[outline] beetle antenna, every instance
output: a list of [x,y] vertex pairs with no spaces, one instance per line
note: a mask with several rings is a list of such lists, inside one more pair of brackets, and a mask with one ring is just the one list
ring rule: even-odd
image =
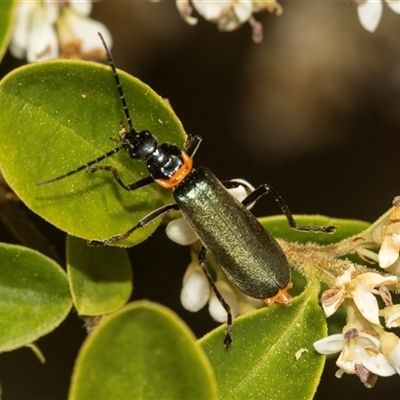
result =
[[102,42],[105,49],[109,64],[113,72],[114,77],[123,108],[130,132],[137,133],[137,132],[134,128],[132,122],[129,112],[125,97],[120,81],[114,62],[112,55],[112,54],[105,41],[101,33],[99,31],[98,34]]
[[116,153],[123,148],[121,147],[123,146],[119,146],[97,158],[75,169],[57,177],[35,183],[35,186],[40,186],[44,185],[63,179],[81,171],[87,168],[92,165],[97,163],[111,156]]

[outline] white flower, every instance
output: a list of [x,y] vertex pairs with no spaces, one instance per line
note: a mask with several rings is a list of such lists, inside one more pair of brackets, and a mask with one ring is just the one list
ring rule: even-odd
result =
[[28,62],[32,62],[44,60],[57,57],[58,53],[58,42],[56,32],[54,26],[58,16],[58,7],[56,3],[50,2],[34,1],[30,2],[20,1],[17,6],[15,27],[13,33],[10,45],[10,50],[13,55],[18,58],[22,58],[26,55]]
[[201,267],[196,263],[191,263],[188,267],[183,279],[183,284],[180,297],[183,307],[187,310],[192,312],[196,312],[203,308],[208,301],[210,296],[210,287],[207,279]]
[[400,207],[395,207],[386,221],[373,230],[372,236],[376,243],[381,244],[378,256],[378,260],[380,267],[385,269],[390,267],[399,259],[400,241]]
[[190,4],[189,0],[176,0],[176,5],[181,16],[188,24],[193,25],[197,24],[198,20],[197,18],[191,16],[193,11],[193,9]]
[[359,19],[362,26],[367,30],[371,32],[374,32],[378,25],[382,15],[382,4],[380,0],[367,0],[363,3],[359,4],[357,10]]
[[73,0],[68,0],[69,5],[71,10],[72,10],[78,14],[88,17],[90,14],[92,10],[92,0],[77,0],[79,1]]
[[83,1],[81,2],[70,2],[70,7],[63,8],[57,23],[61,47],[67,46],[69,43],[80,42],[80,53],[88,53],[101,47],[99,40],[98,31],[102,34],[109,48],[112,46],[112,37],[105,25],[100,22],[90,19],[89,15],[91,11],[92,5],[90,1]]
[[379,309],[377,300],[373,294],[380,294],[374,288],[397,282],[396,276],[381,276],[380,274],[369,272],[361,274],[352,279],[351,275],[356,269],[352,266],[337,278],[336,283],[336,288],[325,291],[321,298],[321,303],[327,318],[334,313],[346,298],[352,298],[364,318],[375,324],[379,324]]
[[395,12],[398,13],[400,13],[400,1],[398,0],[386,0],[387,5]]
[[[367,30],[371,32],[374,32],[378,25],[380,21],[382,15],[383,7],[381,0],[365,0],[367,1],[359,0],[355,2],[359,4],[357,10],[359,19],[362,26]],[[400,13],[400,0],[386,0],[387,5],[396,13]]]
[[[262,25],[254,19],[252,14],[263,10],[267,10],[272,13],[281,14],[282,10],[281,6],[274,0],[218,0],[214,1],[204,0],[191,0],[192,5],[203,18],[217,24],[218,29],[222,31],[231,31],[239,27],[246,22],[249,22],[253,29],[253,40],[259,43],[262,39]],[[198,22],[197,18],[192,17],[192,10],[189,0],[176,0],[176,5],[182,17],[188,23],[193,25]]]
[[65,55],[65,48],[72,45],[78,49],[73,52],[75,59],[83,54],[102,48],[97,32],[102,33],[109,47],[111,47],[111,36],[107,28],[102,24],[89,18],[92,7],[91,0],[70,1],[32,0],[18,2],[15,25],[10,45],[10,51],[17,59],[26,57],[28,62],[33,62],[46,60],[59,57],[61,47],[61,53]]
[[241,25],[249,20],[252,15],[253,8],[251,1],[246,0],[228,1],[214,1],[192,0],[192,3],[197,12],[207,20],[215,22],[220,30],[225,31],[231,31],[237,28]]
[[380,347],[380,340],[370,334],[362,332],[355,326],[347,325],[343,330],[343,334],[335,334],[319,340],[314,343],[314,348],[320,353],[326,355],[334,354],[340,351],[340,355],[336,363],[339,368],[336,375],[339,379],[344,373],[353,374],[357,374],[366,385],[371,379],[370,373],[381,376],[389,376],[397,373],[390,364],[383,353],[379,351]]
[[381,339],[381,349],[382,353],[386,356],[386,358],[396,371],[400,375],[400,340],[394,333],[384,332],[381,336],[380,341]]
[[339,307],[343,302],[346,296],[345,284],[351,282],[351,274],[354,270],[354,267],[350,267],[350,268],[336,278],[336,286],[335,288],[324,291],[321,297],[321,304],[323,308],[325,314],[327,318],[336,312]]
[[400,241],[400,233],[395,233],[397,234],[388,235],[384,238],[378,256],[379,265],[383,268],[387,268],[396,262],[399,257]]
[[384,308],[380,313],[385,319],[387,328],[393,328],[400,327],[400,305],[396,303],[396,305],[389,306]]
[[175,219],[169,222],[166,228],[166,234],[169,239],[180,245],[186,246],[192,244],[199,239],[194,231],[183,217]]

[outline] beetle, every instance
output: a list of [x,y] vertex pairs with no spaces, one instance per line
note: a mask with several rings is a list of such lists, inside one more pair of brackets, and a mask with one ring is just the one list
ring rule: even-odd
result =
[[[245,199],[239,202],[227,190],[242,184],[236,181],[222,182],[206,167],[193,168],[193,157],[203,139],[199,136],[192,137],[185,143],[185,151],[175,145],[168,143],[159,144],[157,138],[147,130],[135,131],[112,55],[102,36],[99,32],[113,74],[128,126],[120,130],[117,147],[97,158],[75,169],[57,177],[36,183],[37,186],[49,184],[65,178],[85,169],[89,174],[102,170],[111,172],[117,182],[124,190],[134,191],[154,183],[158,184],[163,188],[172,190],[175,203],[165,205],[153,211],[125,232],[105,239],[93,239],[87,243],[92,246],[110,245],[126,238],[136,230],[147,225],[156,219],[173,210],[180,210],[183,216],[198,236],[202,245],[197,259],[211,287],[227,314],[227,320],[224,343],[227,348],[232,344],[232,316],[230,307],[219,292],[206,266],[206,258],[208,251],[231,282],[243,292],[251,297],[264,300],[269,305],[275,303],[290,304],[291,297],[287,290],[292,286],[290,267],[284,252],[270,233],[264,229],[247,207],[266,194],[271,193],[277,201],[291,228],[298,230],[331,233],[337,228],[333,226],[298,226],[289,208],[277,191],[267,184],[263,184],[249,193]],[[121,150],[126,150],[132,159],[146,162],[149,175],[131,184],[125,184],[121,179],[115,166],[97,164]]]

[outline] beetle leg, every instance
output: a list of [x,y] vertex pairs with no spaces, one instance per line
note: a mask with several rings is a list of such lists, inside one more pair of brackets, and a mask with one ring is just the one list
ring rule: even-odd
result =
[[124,233],[118,235],[112,236],[106,239],[102,240],[94,239],[88,241],[89,246],[94,246],[96,247],[105,245],[109,245],[117,241],[125,239],[131,235],[134,231],[147,225],[152,222],[159,217],[168,212],[174,210],[179,210],[178,205],[174,203],[173,204],[169,204],[155,210],[142,219],[134,226]]
[[200,145],[202,140],[202,137],[198,135],[194,136],[189,136],[186,141],[185,143],[186,153],[187,154],[191,157],[193,157]]
[[238,187],[241,186],[244,188],[248,196],[249,195],[255,190],[249,183],[244,180],[240,179],[240,180],[233,179],[228,181],[223,181],[221,182],[226,189],[233,189]]
[[97,171],[102,170],[110,171],[113,175],[115,179],[122,188],[128,191],[133,191],[140,188],[144,187],[150,184],[155,182],[151,176],[148,176],[135,182],[131,184],[127,185],[122,181],[116,168],[110,165],[100,165],[97,164],[87,167],[86,172],[89,173],[93,173]]
[[220,303],[226,312],[227,316],[227,320],[226,325],[227,323],[225,334],[224,345],[227,349],[232,345],[232,327],[233,323],[232,318],[231,308],[227,302],[224,299],[216,286],[205,265],[207,252],[207,249],[203,246],[200,251],[198,255],[198,261],[211,287]]
[[276,201],[277,201],[282,212],[285,216],[291,228],[296,230],[303,231],[310,231],[326,233],[332,233],[336,231],[336,226],[307,226],[297,225],[293,216],[289,208],[277,191],[267,184],[263,184],[257,188],[242,201],[242,204],[246,207],[254,202],[258,200],[263,196],[270,193],[274,196]]

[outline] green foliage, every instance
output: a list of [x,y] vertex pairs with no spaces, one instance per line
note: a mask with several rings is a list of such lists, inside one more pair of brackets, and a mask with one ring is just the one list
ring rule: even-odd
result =
[[55,329],[65,318],[70,311],[72,303],[65,272],[53,261],[35,251],[20,246],[0,244],[0,318],[1,322],[0,337],[0,351],[9,351],[31,343],[39,338]]
[[[124,232],[133,226],[141,218],[153,210],[172,200],[170,191],[151,185],[132,194],[121,189],[110,172],[102,171],[89,175],[83,171],[66,179],[43,186],[35,186],[36,182],[55,177],[76,168],[116,147],[109,137],[118,137],[120,122],[125,120],[121,104],[110,68],[102,65],[86,62],[59,60],[25,66],[14,71],[4,78],[0,84],[0,130],[2,137],[0,141],[0,167],[7,182],[28,207],[56,226],[72,235],[87,239],[100,239]],[[134,116],[136,130],[148,129],[162,142],[169,142],[182,146],[184,141],[183,128],[167,102],[139,80],[121,72],[120,77],[128,103]],[[131,183],[145,176],[146,170],[145,164],[131,160],[124,150],[105,162],[117,168],[124,182]],[[118,244],[126,246],[142,241],[156,228],[159,222],[155,222]]]
[[132,270],[128,255],[125,249],[108,247],[97,248],[89,247],[86,241],[69,236],[67,242],[67,268],[70,287],[73,299],[74,305],[80,315],[91,316],[106,314],[111,312],[124,305],[128,300],[132,291]]
[[159,305],[145,301],[130,304],[106,319],[86,340],[81,350],[75,365],[69,399],[211,399],[217,399],[217,391],[213,372],[205,355],[197,344],[193,335],[174,313]]
[[0,61],[1,61],[7,49],[10,39],[12,31],[14,19],[14,9],[16,4],[16,0],[2,0],[0,3]]

